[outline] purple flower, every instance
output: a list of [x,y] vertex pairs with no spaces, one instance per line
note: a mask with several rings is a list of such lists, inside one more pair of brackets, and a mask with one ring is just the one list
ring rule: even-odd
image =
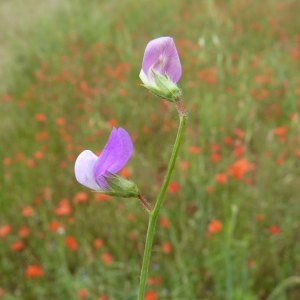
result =
[[144,54],[140,76],[141,79],[145,85],[154,85],[155,79],[153,73],[154,72],[160,75],[168,77],[175,85],[179,81],[182,72],[180,60],[177,51],[176,47],[174,43],[173,38],[169,37],[161,37],[156,39],[152,40],[147,44]]
[[149,42],[146,47],[144,54],[141,70],[139,76],[144,86],[154,94],[169,101],[177,101],[181,95],[181,91],[177,85],[177,83],[181,76],[181,65],[177,50],[173,40],[171,37],[160,37]]
[[[94,190],[107,191],[112,191],[112,186],[120,185],[123,181],[116,173],[121,170],[131,157],[133,152],[133,145],[130,136],[126,130],[122,128],[113,128],[106,144],[99,157],[89,150],[85,150],[80,153],[75,163],[75,176],[78,182],[87,187]],[[124,182],[127,182],[124,178]]]

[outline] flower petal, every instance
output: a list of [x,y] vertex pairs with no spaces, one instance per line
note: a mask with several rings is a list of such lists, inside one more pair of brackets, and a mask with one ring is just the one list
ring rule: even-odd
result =
[[172,37],[161,37],[156,39],[152,40],[147,44],[144,54],[142,65],[142,69],[149,79],[151,81],[152,74],[151,73],[152,69],[158,73],[162,75],[166,75],[175,83],[177,83],[181,76],[182,71],[181,69],[181,65],[177,50]]
[[78,182],[83,185],[91,189],[97,190],[101,189],[95,180],[94,171],[94,166],[98,158],[94,153],[89,150],[84,150],[84,151],[80,153],[76,160],[74,169],[75,171],[75,176]]
[[154,82],[153,78],[148,78],[147,76],[143,70],[142,68],[139,75],[139,76],[144,85],[150,85],[152,84],[153,86]]
[[102,183],[98,180],[103,180],[103,176],[104,176],[110,173],[115,174],[125,165],[132,155],[133,149],[133,145],[130,136],[125,129],[121,128],[113,128],[113,129],[109,137],[108,141],[95,164],[94,169],[94,174],[96,182],[100,185]]

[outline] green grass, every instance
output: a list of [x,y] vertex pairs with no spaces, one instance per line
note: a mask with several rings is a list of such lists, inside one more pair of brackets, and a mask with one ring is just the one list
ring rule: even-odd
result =
[[[126,0],[116,1],[28,1],[26,6],[17,0],[0,2],[0,25],[7,30],[0,32],[1,100],[0,140],[0,228],[8,224],[12,230],[0,240],[0,299],[80,299],[79,290],[87,289],[86,299],[132,300],[136,297],[148,215],[135,200],[115,199],[104,201],[95,200],[95,194],[81,186],[74,179],[73,168],[76,157],[84,149],[101,150],[114,122],[130,131],[134,140],[135,152],[126,169],[149,200],[155,199],[164,175],[174,139],[178,122],[175,109],[151,95],[141,85],[138,77],[145,45],[150,39],[165,35],[173,36],[181,58],[183,74],[179,84],[183,91],[188,120],[183,143],[172,181],[179,184],[178,192],[169,192],[161,215],[169,220],[169,227],[158,226],[149,275],[152,279],[147,291],[154,291],[159,299],[205,299],[248,300],[267,299],[274,289],[290,277],[292,284],[276,292],[276,300],[299,300],[300,292],[296,277],[300,275],[299,209],[300,147],[300,52],[299,22],[300,6],[297,0],[283,1],[162,1],[158,2]],[[233,164],[243,158],[252,166],[239,178],[234,178]],[[42,266],[43,276],[31,279],[26,277],[25,269],[32,264]],[[68,200],[71,211],[67,216],[57,216],[55,212],[61,200]],[[73,252],[65,244],[66,236],[74,236],[79,247]],[[222,228],[211,234],[208,229],[214,220],[221,221]],[[63,226],[57,231],[49,231],[49,223],[55,220]],[[11,243],[22,241],[24,248],[19,251],[11,251]],[[28,237],[20,237],[18,232],[22,225],[29,229]],[[27,205],[33,209],[33,216],[24,216],[22,212]],[[88,200],[78,204],[75,199],[82,191]],[[98,237],[104,244],[97,250],[92,244]],[[215,180],[218,173],[227,177],[223,184]],[[164,242],[171,246],[170,254],[163,250]],[[45,116],[45,121],[36,121],[38,114]],[[112,257],[112,263],[105,263],[108,254]]]

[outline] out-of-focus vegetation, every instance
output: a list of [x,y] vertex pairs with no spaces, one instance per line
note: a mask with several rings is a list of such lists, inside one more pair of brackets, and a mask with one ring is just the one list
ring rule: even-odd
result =
[[300,172],[300,4],[298,0],[282,1],[277,0],[257,1],[240,0],[222,1],[92,1],[67,0],[59,1],[10,0],[0,2],[0,59],[1,91],[0,148],[0,299],[90,299],[135,300],[147,223],[147,214],[135,200],[114,199],[89,191],[75,181],[73,171],[74,161],[83,148],[99,152],[113,126],[121,126],[131,133],[135,147],[134,156],[121,174],[137,182],[143,193],[153,201],[161,183],[176,131],[177,115],[173,107],[149,94],[141,85],[138,77],[145,45],[151,38],[167,35],[173,36],[181,58],[183,74],[179,84],[183,91],[188,120],[184,141],[160,220],[153,253],[146,299],[208,299],[245,300],[264,299],[287,278],[289,283],[277,295],[277,299],[299,299],[300,293],[297,280],[300,270],[300,211],[299,200]]

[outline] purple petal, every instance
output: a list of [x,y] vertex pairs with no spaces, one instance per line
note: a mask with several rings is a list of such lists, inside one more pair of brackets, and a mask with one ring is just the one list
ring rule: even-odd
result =
[[83,185],[91,189],[98,190],[100,188],[95,179],[94,172],[94,165],[98,158],[94,153],[89,150],[84,150],[84,151],[80,153],[76,160],[74,170],[75,168],[75,176],[78,182]]
[[151,78],[151,69],[162,75],[166,75],[175,83],[177,83],[181,76],[181,65],[177,50],[172,37],[161,37],[156,39],[152,40],[147,44],[144,54],[142,65],[142,69],[147,76]]
[[128,161],[132,155],[133,149],[133,145],[130,136],[125,129],[121,128],[113,128],[113,129],[105,146],[94,166],[94,174],[96,182],[100,185],[103,184],[103,179],[104,180],[103,176],[109,173],[115,174],[123,168]]

